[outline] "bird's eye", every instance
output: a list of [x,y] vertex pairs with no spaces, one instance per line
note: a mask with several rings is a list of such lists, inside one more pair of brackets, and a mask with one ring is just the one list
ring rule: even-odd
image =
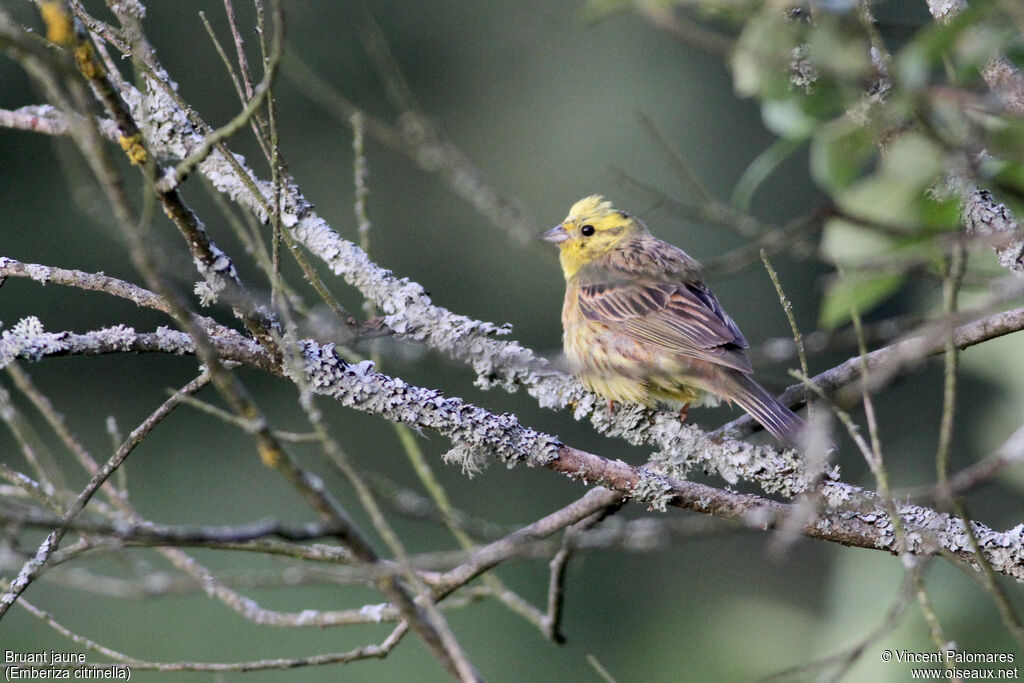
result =
[[595,230],[594,226],[588,224],[581,227],[581,234],[584,236],[590,236],[594,234]]

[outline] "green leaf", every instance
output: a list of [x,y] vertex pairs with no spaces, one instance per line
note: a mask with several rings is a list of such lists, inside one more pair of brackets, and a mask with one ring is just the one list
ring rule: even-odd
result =
[[898,290],[907,278],[903,273],[855,271],[836,276],[827,286],[819,315],[819,323],[822,328],[830,330],[835,328],[851,319],[851,312],[855,310],[862,314],[868,312]]
[[762,118],[766,128],[780,137],[792,140],[803,140],[810,136],[817,122],[815,118],[807,114],[794,97],[778,100],[768,100],[763,103],[761,109]]
[[824,226],[820,248],[823,258],[835,264],[850,267],[860,266],[891,254],[897,245],[897,240],[889,235],[839,218],[834,218],[827,221]]
[[[909,92],[917,92],[926,88],[952,56],[958,56],[957,45],[961,44],[965,48],[959,56],[968,58],[957,61],[974,61],[970,56],[976,53],[977,40],[964,40],[965,31],[984,24],[987,19],[992,16],[992,7],[985,7],[986,3],[973,3],[967,8],[944,21],[933,23],[918,33],[895,57],[895,75],[902,88]],[[986,49],[983,61],[971,64],[975,80],[978,69],[999,47],[990,43]]]
[[849,118],[842,118],[821,128],[813,138],[810,156],[811,173],[815,180],[825,188],[833,190],[846,187],[860,176],[877,153],[877,146],[872,131],[860,123]]
[[853,183],[835,193],[835,201],[846,213],[872,223],[901,228],[918,228],[925,220],[925,203],[936,201],[926,196],[926,191],[936,184],[944,170],[943,153],[937,144],[920,134],[907,133],[891,144],[882,158],[878,171],[868,177]]
[[988,132],[985,149],[995,156],[1004,160],[1018,163],[1024,161],[1024,121],[1016,118],[1006,117],[991,117],[985,121]]
[[783,13],[771,8],[748,22],[737,41],[731,62],[735,90],[741,96],[751,97],[755,96],[767,99],[784,99],[791,96],[788,68],[793,48],[800,44],[799,35],[801,28],[797,22],[786,21]]
[[747,168],[737,182],[731,198],[731,206],[740,213],[749,213],[750,203],[756,191],[767,178],[799,148],[801,141],[782,138],[774,143],[755,158]]
[[957,231],[962,228],[961,213],[962,208],[958,197],[935,198],[926,196],[920,205],[920,222],[922,226],[929,228],[931,233]]

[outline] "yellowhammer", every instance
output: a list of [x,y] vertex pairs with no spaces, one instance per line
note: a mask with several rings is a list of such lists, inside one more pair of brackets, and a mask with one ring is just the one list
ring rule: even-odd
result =
[[754,380],[746,352],[748,342],[708,288],[701,281],[701,265],[682,250],[652,236],[640,220],[614,208],[603,196],[593,195],[576,202],[563,222],[543,235],[542,240],[557,244],[567,285],[562,314],[564,350],[572,370],[588,389],[611,401],[631,402],[653,407],[662,404],[682,409],[684,415],[689,405],[716,405],[721,398],[738,403],[780,441],[793,446],[805,423]]

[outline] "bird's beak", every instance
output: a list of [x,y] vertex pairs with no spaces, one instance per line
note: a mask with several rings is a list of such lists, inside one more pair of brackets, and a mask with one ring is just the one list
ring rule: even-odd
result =
[[554,244],[559,244],[569,239],[569,234],[561,224],[542,234],[538,239]]

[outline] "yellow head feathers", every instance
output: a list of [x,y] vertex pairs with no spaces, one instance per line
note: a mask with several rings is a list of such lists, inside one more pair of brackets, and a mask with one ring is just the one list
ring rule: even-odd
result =
[[541,239],[558,245],[560,252],[560,260],[566,279],[570,280],[577,274],[580,268],[612,250],[625,239],[639,232],[647,232],[642,223],[628,214],[614,209],[612,203],[600,195],[591,195],[580,200],[571,207],[569,214],[562,223],[542,235]]
[[566,220],[570,220],[583,218],[594,219],[606,216],[614,212],[612,203],[602,195],[595,194],[584,198],[576,202],[571,208],[568,216]]

